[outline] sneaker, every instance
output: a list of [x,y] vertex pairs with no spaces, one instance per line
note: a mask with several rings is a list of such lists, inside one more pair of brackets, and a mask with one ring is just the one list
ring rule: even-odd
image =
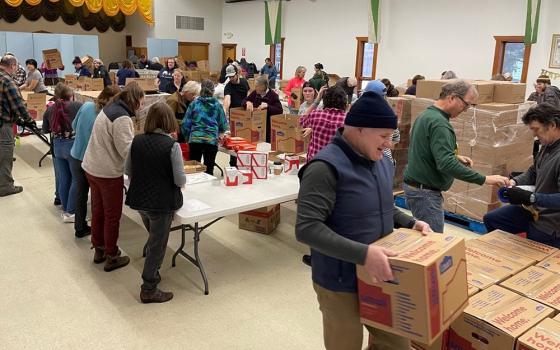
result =
[[309,255],[303,255],[302,260],[303,263],[308,266],[311,266],[312,262],[311,264],[311,256]]
[[119,249],[118,253],[113,256],[106,256],[105,266],[104,267],[104,271],[109,272],[114,270],[125,266],[129,264],[130,260],[131,259],[127,256],[120,256],[120,251]]
[[87,236],[91,234],[91,228],[90,226],[86,226],[86,228],[82,230],[78,231],[75,231],[75,237],[80,238],[86,237]]
[[55,198],[53,203],[55,206],[59,206],[61,205],[61,201],[60,198]]
[[104,248],[100,247],[91,247],[91,249],[95,249],[94,252],[94,257],[93,261],[96,265],[97,264],[103,263],[106,259],[104,251]]
[[140,294],[140,296],[141,302],[146,304],[149,303],[163,303],[168,301],[172,299],[173,297],[173,293],[169,292],[165,292],[160,290],[157,287],[155,290],[149,291],[142,290]]
[[62,218],[64,223],[74,223],[75,221],[75,214],[70,214],[65,212],[63,213],[62,214]]
[[12,190],[2,194],[0,194],[0,197],[3,197],[15,194],[21,193],[23,191],[23,187],[21,186],[14,186],[14,188]]

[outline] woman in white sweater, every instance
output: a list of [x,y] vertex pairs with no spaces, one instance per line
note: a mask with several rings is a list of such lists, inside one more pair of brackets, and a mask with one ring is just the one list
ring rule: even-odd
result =
[[91,241],[95,250],[94,257],[94,264],[105,262],[104,270],[108,272],[127,265],[130,260],[127,256],[122,257],[117,244],[119,232],[119,225],[122,212],[123,192],[124,181],[123,177],[125,160],[129,151],[134,135],[133,122],[131,118],[141,106],[144,96],[143,90],[134,82],[125,87],[123,91],[116,95],[112,103],[103,108],[96,119],[93,128],[92,134],[85,153],[82,165],[91,188],[92,215],[91,232]]

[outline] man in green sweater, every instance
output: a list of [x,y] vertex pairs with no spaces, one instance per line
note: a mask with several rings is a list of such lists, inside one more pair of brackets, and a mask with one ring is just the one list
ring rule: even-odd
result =
[[463,79],[444,84],[438,100],[418,117],[412,127],[408,158],[408,164],[405,170],[403,187],[407,203],[416,219],[427,222],[434,232],[443,232],[444,222],[443,200],[442,191],[447,191],[451,186],[455,178],[469,183],[505,186],[509,185],[509,179],[499,175],[484,176],[471,169],[473,163],[471,159],[457,154],[457,146],[455,133],[450,121],[475,104],[478,94],[476,88]]

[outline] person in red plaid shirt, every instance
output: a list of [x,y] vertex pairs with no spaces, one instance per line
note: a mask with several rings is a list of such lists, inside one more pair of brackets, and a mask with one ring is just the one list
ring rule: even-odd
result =
[[323,148],[329,143],[339,128],[343,126],[346,115],[347,100],[347,96],[344,90],[337,85],[326,90],[323,100],[324,110],[315,110],[306,116],[302,116],[300,120],[300,124],[304,129],[304,137],[311,133],[311,138],[308,149],[307,158],[308,162]]

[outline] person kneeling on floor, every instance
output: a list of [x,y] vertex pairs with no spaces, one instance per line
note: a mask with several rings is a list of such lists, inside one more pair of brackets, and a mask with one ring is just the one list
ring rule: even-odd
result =
[[[539,140],[542,146],[534,160],[534,164],[524,173],[510,180],[510,188],[506,189],[504,195],[509,201],[511,205],[499,208],[486,214],[483,219],[488,231],[499,229],[516,234],[516,233],[527,232],[527,238],[556,247],[560,247],[560,109],[548,103],[544,103],[531,108],[523,117],[523,122],[530,127],[533,133]],[[529,211],[524,209],[522,205],[526,206],[532,206],[539,212],[536,221]],[[516,186],[535,186],[535,193]]]
[[186,183],[181,150],[178,143],[170,135],[178,130],[178,124],[170,107],[162,102],[158,102],[149,108],[144,128],[144,134],[135,136],[125,163],[125,172],[130,178],[130,185],[125,203],[133,209],[138,210],[146,229],[149,233],[144,268],[142,275],[143,282],[140,295],[141,303],[159,303],[168,301],[173,298],[173,293],[160,291],[157,286],[161,279],[159,270],[164,258],[171,225],[175,211],[182,207],[183,201],[181,189]]

